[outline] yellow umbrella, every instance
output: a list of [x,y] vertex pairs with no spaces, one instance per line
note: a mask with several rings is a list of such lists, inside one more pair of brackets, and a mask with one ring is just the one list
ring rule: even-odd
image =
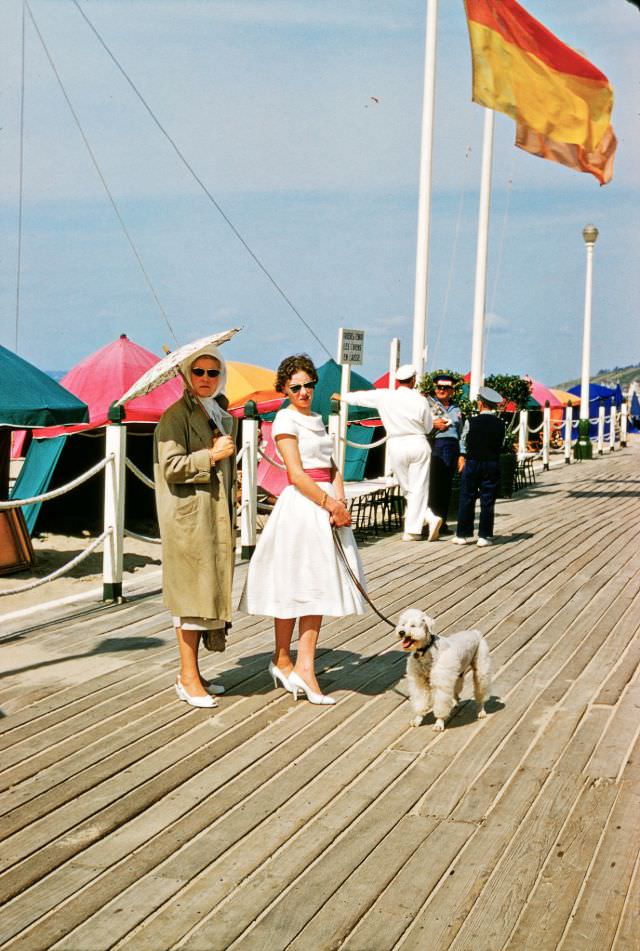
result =
[[237,404],[257,391],[272,391],[275,384],[276,371],[259,366],[240,362],[226,361],[227,373],[226,394],[230,404]]
[[575,394],[570,393],[561,389],[555,388],[550,388],[552,393],[566,406],[570,400],[574,407],[580,405],[580,398]]

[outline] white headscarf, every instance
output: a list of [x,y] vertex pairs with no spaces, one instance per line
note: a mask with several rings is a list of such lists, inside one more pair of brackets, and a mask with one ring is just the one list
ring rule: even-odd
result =
[[229,434],[232,430],[232,417],[218,403],[215,398],[225,393],[227,378],[226,362],[219,349],[212,346],[205,346],[182,362],[180,368],[186,380],[190,381],[191,368],[198,359],[204,356],[212,357],[218,361],[220,366],[220,375],[217,379],[216,387],[211,397],[198,397],[198,398],[217,428],[222,432]]

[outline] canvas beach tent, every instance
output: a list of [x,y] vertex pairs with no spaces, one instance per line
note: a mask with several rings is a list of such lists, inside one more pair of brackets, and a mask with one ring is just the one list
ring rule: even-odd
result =
[[[604,386],[594,383],[590,383],[589,388],[589,420],[597,420],[599,413],[600,401],[604,399],[605,411],[605,438],[608,438],[609,428],[609,418],[612,396],[617,409],[619,410],[621,405],[621,394],[618,394],[616,389]],[[590,438],[597,438],[598,430],[597,422],[591,422],[590,427]],[[570,388],[568,392],[574,395],[581,396],[581,385],[579,384]],[[619,398],[620,402],[616,402]]]
[[87,420],[87,404],[42,371],[5,347],[0,346],[0,371],[2,382],[0,389],[0,498],[6,499],[8,492],[9,455],[10,455],[11,430]]
[[[138,345],[122,334],[117,340],[101,348],[78,363],[62,380],[62,384],[87,404],[89,417],[87,422],[36,430],[12,494],[16,498],[28,498],[69,482],[104,457],[109,407],[145,372],[159,360],[158,356]],[[45,504],[25,507],[25,519],[32,534],[38,521],[39,527],[64,530],[96,528],[102,519],[104,477],[102,473],[70,492]],[[173,379],[144,396],[131,401],[126,405],[124,420],[129,435],[127,455],[147,476],[152,476],[152,444],[155,425],[166,408],[180,397],[183,387],[179,379]],[[127,471],[127,511],[143,520],[155,520],[155,500],[152,492]]]

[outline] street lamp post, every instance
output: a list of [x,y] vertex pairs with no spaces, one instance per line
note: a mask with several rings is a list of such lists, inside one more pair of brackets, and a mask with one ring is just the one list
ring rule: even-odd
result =
[[598,229],[593,225],[586,225],[583,229],[583,238],[585,242],[587,256],[586,267],[585,298],[582,361],[580,417],[578,427],[578,440],[575,447],[576,458],[585,459],[592,459],[592,447],[589,432],[590,428],[589,417],[589,399],[591,332],[592,289],[593,258],[594,246],[599,234]]

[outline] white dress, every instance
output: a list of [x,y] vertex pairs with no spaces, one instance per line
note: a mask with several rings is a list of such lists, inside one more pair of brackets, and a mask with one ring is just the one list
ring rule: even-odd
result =
[[[339,616],[365,613],[366,603],[350,577],[334,543],[328,512],[307,498],[293,486],[289,484],[280,495],[261,535],[250,563],[247,578],[239,607],[246,613],[282,618],[297,618],[308,615]],[[289,406],[277,412],[272,429],[273,437],[284,434],[296,435],[303,469],[330,468],[333,445],[319,414],[304,415]],[[351,528],[339,528],[341,541],[351,568],[364,588],[365,581],[356,543]],[[335,491],[331,483],[318,483],[327,494],[335,497]]]

